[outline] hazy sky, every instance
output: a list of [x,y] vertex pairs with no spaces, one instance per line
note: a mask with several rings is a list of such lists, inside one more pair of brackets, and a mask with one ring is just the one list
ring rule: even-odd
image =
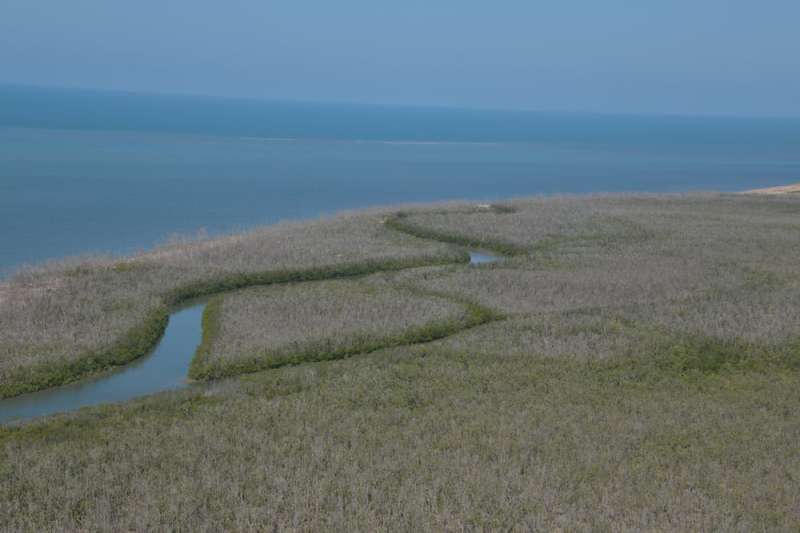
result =
[[406,0],[395,1],[365,0],[216,0],[0,0],[0,82],[266,98],[556,110],[800,115],[800,3],[796,0],[567,0],[536,1]]

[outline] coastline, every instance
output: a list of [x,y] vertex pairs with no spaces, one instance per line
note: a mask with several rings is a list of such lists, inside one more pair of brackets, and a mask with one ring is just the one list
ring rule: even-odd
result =
[[[189,275],[185,272],[165,285],[148,289],[148,294],[160,303],[146,313],[127,328],[112,332],[96,328],[113,339],[95,350],[79,349],[69,356],[27,365],[20,372],[8,374],[8,382],[0,386],[0,399],[40,390],[71,382],[135,360],[150,352],[165,329],[168,311],[188,299],[228,292],[246,287],[342,278],[411,269],[418,267],[458,263],[462,259],[455,250],[472,248],[492,251],[505,256],[521,258],[546,255],[566,242],[579,242],[587,237],[571,236],[554,237],[555,227],[531,242],[510,239],[502,230],[483,232],[506,217],[516,218],[519,206],[531,201],[554,207],[565,201],[589,206],[596,201],[630,201],[637,197],[588,195],[569,199],[518,198],[502,204],[470,204],[434,203],[374,210],[350,211],[328,219],[320,226],[320,220],[265,226],[246,233],[160,247],[113,261],[90,262],[55,273],[57,279],[30,279],[16,287],[18,293],[42,301],[50,301],[67,281],[80,273],[100,275],[116,279],[121,283],[135,282],[141,285],[160,268],[197,263],[201,256],[209,253],[220,256],[220,265]],[[390,234],[403,235],[420,245],[444,247],[429,257],[423,249],[414,250],[410,257],[387,258],[385,249],[377,255],[367,253],[360,262],[341,261],[341,252],[330,265],[330,249],[323,252],[328,259],[309,256],[310,268],[301,263],[283,266],[262,264],[244,271],[218,269],[232,260],[227,255],[231,247],[252,251],[257,242],[252,239],[281,229],[323,235],[328,224],[348,219],[359,220],[358,227],[382,227],[374,244],[389,245],[384,239]],[[425,216],[466,216],[465,222],[474,217],[489,217],[482,227],[439,227]],[[0,311],[10,312],[9,305],[13,306],[16,277],[0,283]],[[744,191],[738,194],[786,194],[800,191],[800,184]],[[626,238],[642,239],[650,235],[646,232],[637,232],[623,224],[610,232],[622,231]],[[279,234],[273,244],[284,246],[286,235]],[[643,195],[645,197],[677,200],[681,197]],[[114,301],[105,303],[110,308],[120,303]],[[353,243],[341,243],[345,248]],[[590,242],[598,237],[588,237]]]
[[[402,207],[401,227],[451,243],[471,243],[520,250],[497,264],[470,265],[455,247],[398,232],[388,210],[260,230],[243,237],[179,244],[129,260],[56,263],[12,281],[0,310],[0,358],[18,355],[19,364],[56,363],[91,341],[118,338],[181,287],[242,289],[217,299],[219,308],[191,314],[191,343],[163,341],[186,360],[198,334],[205,340],[201,362],[213,363],[210,383],[123,401],[97,395],[99,405],[0,426],[0,508],[11,509],[9,529],[56,530],[201,529],[210,522],[235,531],[255,508],[278,529],[293,530],[300,521],[310,529],[379,530],[397,526],[397,506],[411,509],[433,529],[496,527],[495,512],[529,524],[576,529],[602,521],[631,524],[646,514],[657,529],[697,530],[717,523],[729,529],[793,530],[800,487],[796,449],[800,430],[792,414],[800,410],[800,288],[797,283],[799,195],[698,194],[520,198],[488,206],[457,203]],[[421,257],[451,259],[440,264],[378,272],[364,277],[248,289],[223,283],[230,275],[256,282],[264,269],[342,269],[347,262],[408,261]],[[482,318],[428,295],[440,295],[489,310],[496,319],[450,332],[448,319]],[[330,519],[344,504],[368,508],[372,514]],[[28,400],[58,398],[45,394],[15,399],[0,408],[39,408]],[[560,507],[532,506],[530,494],[542,494]],[[501,485],[486,483],[503,472]]]
[[795,194],[800,193],[800,182],[788,185],[754,189],[744,191],[740,194],[772,195]]

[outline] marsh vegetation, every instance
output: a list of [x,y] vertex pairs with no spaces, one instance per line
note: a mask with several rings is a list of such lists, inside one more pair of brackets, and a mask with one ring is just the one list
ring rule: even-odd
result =
[[172,243],[134,257],[73,259],[29,268],[18,273],[4,286],[0,303],[0,398],[64,383],[145,355],[164,330],[169,308],[193,297],[249,286],[291,281],[345,277],[418,265],[468,260],[467,255],[443,244],[419,239],[389,230],[382,225],[380,216],[347,215],[306,223],[288,223],[221,238]]
[[370,352],[380,348],[434,340],[487,321],[494,317],[490,311],[429,292],[404,290],[386,283],[374,282],[370,278],[354,281],[320,281],[249,289],[217,297],[206,307],[204,319],[205,337],[191,368],[190,376],[199,379],[218,378],[291,364],[339,358],[354,354]]
[[[223,291],[207,309],[204,345],[196,357],[198,378],[229,378],[120,405],[97,407],[0,430],[0,513],[8,530],[491,530],[795,530],[800,520],[800,420],[800,198],[705,194],[664,196],[601,196],[515,200],[488,207],[454,203],[376,211],[305,225],[290,225],[217,241],[180,244],[130,259],[50,266],[17,276],[2,303],[4,369],[65,358],[71,345],[98,349],[107,318],[77,312],[70,295],[92,309],[104,302],[132,302],[130,309],[157,309],[183,293]],[[503,262],[468,266],[459,245],[508,254]],[[131,316],[111,334],[142,326],[146,311]],[[8,311],[10,302],[34,302],[19,321]],[[347,280],[320,281],[321,273],[361,275]],[[13,348],[52,345],[54,356]]]

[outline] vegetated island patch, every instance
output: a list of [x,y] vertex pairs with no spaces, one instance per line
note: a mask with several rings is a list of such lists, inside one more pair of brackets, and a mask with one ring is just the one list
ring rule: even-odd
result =
[[382,348],[434,340],[493,319],[494,315],[484,308],[434,293],[394,286],[384,283],[373,284],[367,279],[320,281],[246,289],[218,296],[207,305],[204,314],[204,338],[190,369],[190,377],[197,379],[211,379],[251,372],[290,364],[337,359]]

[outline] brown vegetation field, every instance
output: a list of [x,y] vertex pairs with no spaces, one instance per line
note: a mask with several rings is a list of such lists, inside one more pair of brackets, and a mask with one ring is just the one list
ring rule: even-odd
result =
[[[49,266],[13,278],[6,302],[37,301],[25,322],[3,315],[2,346],[62,345],[99,334],[98,302],[129,302],[129,312],[168,304],[178,288],[222,292],[206,308],[204,339],[192,369],[206,384],[118,405],[92,408],[0,429],[0,526],[6,530],[381,531],[797,531],[800,516],[800,196],[693,194],[533,198],[486,206],[453,203],[368,212],[305,225],[287,225],[221,241],[177,245],[128,260]],[[254,288],[219,282],[231,273],[319,268],[334,278],[342,274],[334,266],[362,262],[373,268],[345,272],[353,279],[319,282],[322,277],[253,279],[293,283]],[[505,261],[477,266],[462,264],[458,245],[505,253]],[[0,353],[1,361],[27,357],[12,350]],[[297,250],[272,262],[281,245]],[[139,322],[132,319],[112,331],[124,331]]]
[[144,355],[155,343],[165,326],[168,308],[186,299],[241,287],[297,280],[343,277],[412,266],[467,260],[465,254],[440,243],[415,238],[386,228],[377,214],[346,215],[305,223],[285,223],[244,234],[192,242],[178,242],[132,257],[74,259],[33,267],[20,272],[7,283],[0,300],[0,398],[64,383]]
[[218,297],[206,306],[204,320],[206,338],[193,362],[190,375],[199,379],[217,378],[286,365],[335,358],[372,351],[384,347],[433,340],[491,319],[491,314],[457,300],[419,291],[401,290],[385,283],[370,284],[371,279],[361,280],[318,281],[249,289]]

